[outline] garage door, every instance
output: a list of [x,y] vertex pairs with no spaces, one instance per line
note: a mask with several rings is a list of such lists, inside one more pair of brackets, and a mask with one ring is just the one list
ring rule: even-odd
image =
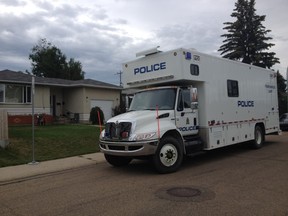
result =
[[113,101],[107,100],[91,100],[91,108],[96,107],[96,106],[100,107],[104,114],[104,117],[105,121],[106,121],[112,117],[112,113]]

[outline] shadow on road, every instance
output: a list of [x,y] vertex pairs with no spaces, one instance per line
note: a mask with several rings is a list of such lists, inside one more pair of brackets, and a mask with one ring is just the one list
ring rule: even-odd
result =
[[[184,157],[182,166],[179,170],[184,170],[193,167],[201,166],[204,164],[206,165],[210,163],[214,163],[221,160],[225,160],[232,157],[248,157],[255,151],[259,152],[259,157],[261,157],[261,151],[271,148],[275,148],[275,145],[277,145],[280,143],[268,139],[265,143],[262,148],[255,150],[250,148],[250,143],[246,142],[246,143],[237,144],[230,146],[220,148],[215,150],[199,152],[193,156]],[[142,175],[154,175],[158,172],[154,169],[152,162],[149,160],[142,160],[134,159],[128,166],[122,167],[111,167],[113,170],[113,172],[118,171],[122,173],[124,172]]]

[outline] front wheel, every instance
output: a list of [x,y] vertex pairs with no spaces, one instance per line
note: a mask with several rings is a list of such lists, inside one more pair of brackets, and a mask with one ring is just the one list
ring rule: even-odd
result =
[[132,160],[132,158],[123,156],[117,156],[104,154],[106,161],[110,164],[116,167],[119,167],[128,165]]
[[154,156],[153,157],[153,162],[156,169],[159,173],[169,173],[177,171],[181,165],[183,160],[183,149],[180,144],[178,140],[172,137],[164,137],[160,142],[156,152]]
[[263,127],[261,127],[258,125],[255,126],[254,136],[254,140],[252,142],[252,148],[257,149],[261,148],[264,142],[265,138],[264,132],[262,128]]

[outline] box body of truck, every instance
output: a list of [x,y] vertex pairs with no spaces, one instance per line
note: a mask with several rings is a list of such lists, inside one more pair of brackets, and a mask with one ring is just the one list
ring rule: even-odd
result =
[[[238,143],[254,140],[255,147],[261,147],[265,134],[277,133],[279,129],[279,120],[277,92],[277,80],[275,72],[254,66],[205,54],[192,49],[181,48],[165,52],[160,52],[156,49],[138,54],[144,56],[123,64],[123,78],[124,88],[140,89],[142,91],[135,103],[131,103],[137,109],[115,117],[109,120],[100,140],[101,151],[106,155],[133,157],[158,154],[157,150],[161,139],[174,138],[179,142],[184,154],[192,154],[194,150],[209,150]],[[147,137],[140,140],[148,144],[145,152],[137,151],[137,147],[142,146],[136,144],[134,150],[132,145],[138,142],[131,137],[124,138],[111,137],[111,127],[115,127],[122,122],[131,122],[124,136],[137,136],[143,134]],[[148,108],[141,104],[141,97],[152,93],[156,94],[151,98],[157,98]],[[120,147],[122,142],[127,142],[124,149]],[[174,150],[169,148],[166,152]],[[165,103],[171,104],[165,107]],[[148,136],[154,133],[152,137]]]

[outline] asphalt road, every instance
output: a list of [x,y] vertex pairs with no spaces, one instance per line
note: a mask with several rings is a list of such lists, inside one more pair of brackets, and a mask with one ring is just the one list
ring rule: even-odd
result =
[[288,216],[288,131],[281,136],[269,136],[265,146],[258,150],[250,150],[247,146],[239,145],[211,152],[186,159],[180,171],[166,175],[157,174],[149,163],[142,161],[136,161],[124,168],[114,168],[106,163],[102,163],[64,171],[42,175],[0,184],[0,216],[44,216],[105,215],[199,215],[235,215]]

